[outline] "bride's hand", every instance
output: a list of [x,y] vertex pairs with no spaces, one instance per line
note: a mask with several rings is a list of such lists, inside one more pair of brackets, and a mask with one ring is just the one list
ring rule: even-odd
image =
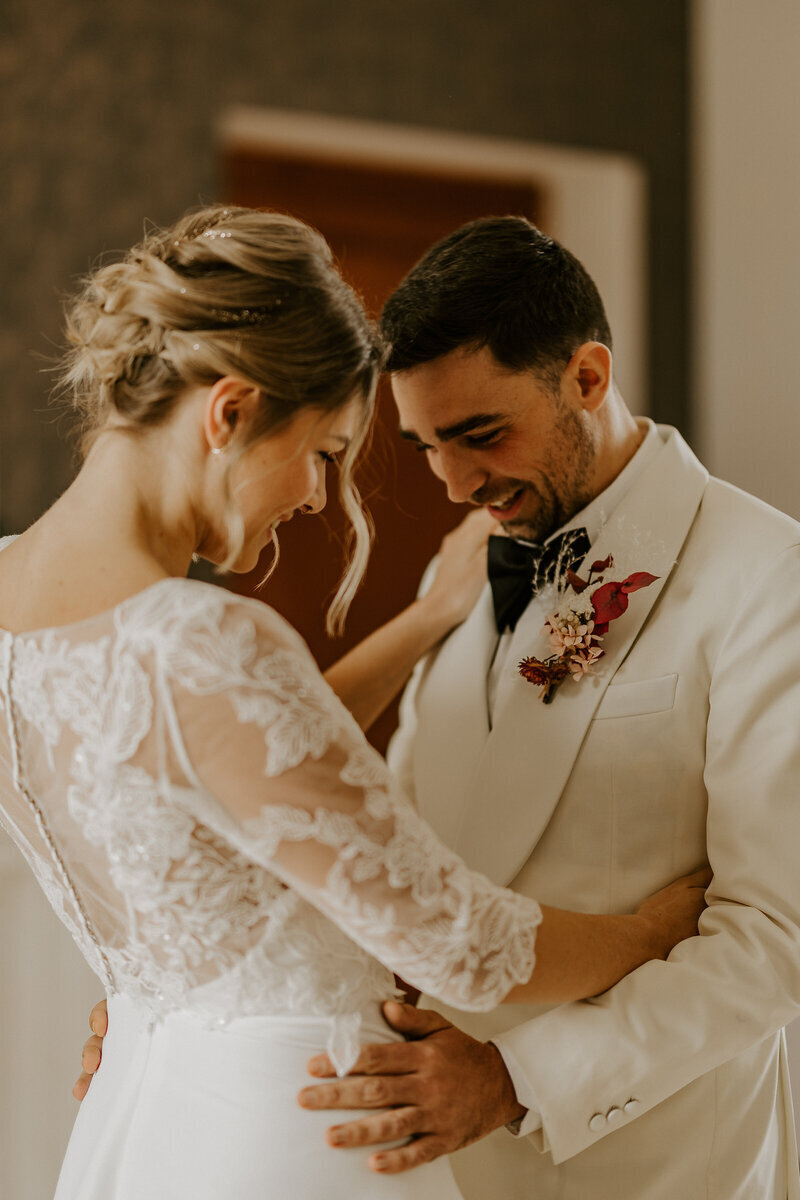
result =
[[482,508],[467,515],[454,530],[445,536],[441,544],[435,577],[423,600],[442,616],[446,615],[452,627],[466,619],[476,602],[487,579],[487,547],[489,534],[497,528],[496,523]]
[[647,922],[651,932],[657,957],[666,958],[672,948],[680,942],[697,934],[699,918],[706,906],[705,893],[713,875],[709,868],[705,868],[677,880],[648,898],[635,911]]

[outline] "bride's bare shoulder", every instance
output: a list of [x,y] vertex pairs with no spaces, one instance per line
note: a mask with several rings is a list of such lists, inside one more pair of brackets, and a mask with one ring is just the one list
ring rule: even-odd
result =
[[165,578],[164,572],[148,560],[127,559],[123,556],[113,562],[103,561],[92,555],[78,537],[72,544],[48,546],[30,530],[25,534],[0,540],[0,628],[15,634],[80,624],[110,611],[130,597],[147,589]]

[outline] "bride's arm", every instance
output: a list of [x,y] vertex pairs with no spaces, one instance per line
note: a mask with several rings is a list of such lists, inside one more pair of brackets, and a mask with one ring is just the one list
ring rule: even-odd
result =
[[[698,933],[698,920],[705,907],[704,895],[712,877],[707,868],[677,880],[644,901],[634,914],[587,914],[541,905],[542,919],[537,931],[535,966],[528,982],[511,988],[502,1003],[565,1003],[601,994],[638,967],[652,959],[665,959],[676,944]],[[399,979],[398,984],[406,994],[406,1002],[416,1005],[420,992]]]
[[488,536],[495,524],[484,510],[472,513],[451,533],[444,538],[434,579],[430,588],[397,616],[374,632],[325,672],[326,680],[355,717],[362,729],[368,729],[405,685],[417,661],[468,615],[475,603],[486,580],[486,547]]
[[646,961],[665,958],[677,943],[697,934],[697,921],[705,906],[704,893],[712,875],[709,869],[704,869],[676,881],[643,902],[634,914],[617,915],[585,914],[542,906],[542,922],[537,931],[535,967],[528,981],[511,989],[503,1001],[514,1003],[560,1003],[583,999],[602,993]]

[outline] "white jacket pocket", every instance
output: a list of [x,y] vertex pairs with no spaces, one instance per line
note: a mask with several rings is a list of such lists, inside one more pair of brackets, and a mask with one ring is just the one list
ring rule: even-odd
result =
[[678,677],[677,673],[652,679],[609,685],[595,715],[595,719],[621,718],[649,714],[671,709],[674,704]]

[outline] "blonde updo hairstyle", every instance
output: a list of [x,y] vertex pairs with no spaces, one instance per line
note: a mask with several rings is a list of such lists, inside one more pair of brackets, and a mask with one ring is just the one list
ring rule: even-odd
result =
[[352,288],[344,282],[321,235],[290,215],[217,205],[187,215],[168,230],[153,229],[119,261],[93,271],[66,312],[69,349],[61,380],[81,418],[84,455],[109,422],[134,432],[150,429],[167,419],[187,389],[209,385],[227,374],[240,378],[261,390],[262,403],[254,418],[231,439],[226,472],[228,553],[219,570],[229,569],[243,545],[243,525],[229,488],[232,468],[255,442],[286,427],[304,408],[330,413],[354,399],[361,402],[361,422],[341,462],[338,493],[350,526],[348,561],[328,613],[328,629],[338,632],[366,568],[371,532],[353,477],[354,464],[369,430],[381,354],[376,334]]

